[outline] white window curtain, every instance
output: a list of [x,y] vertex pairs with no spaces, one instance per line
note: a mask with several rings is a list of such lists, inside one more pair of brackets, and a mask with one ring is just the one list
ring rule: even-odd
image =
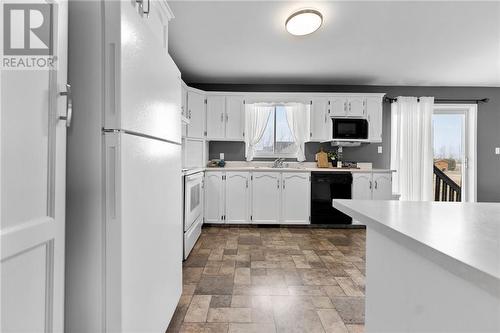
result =
[[269,117],[274,110],[274,106],[269,104],[262,104],[245,104],[245,141],[246,149],[245,154],[247,161],[252,161],[254,157],[255,153],[255,145],[259,142],[263,135],[268,121]]
[[433,165],[433,146],[432,117],[434,101],[434,97],[397,97],[397,101],[391,104],[391,169],[396,170],[393,180],[393,191],[400,194],[400,200],[417,201],[432,201]]
[[287,121],[290,129],[294,137],[297,149],[296,153],[296,157],[299,162],[305,161],[304,143],[307,139],[307,133],[309,117],[308,107],[301,103],[288,103],[285,107],[286,111]]

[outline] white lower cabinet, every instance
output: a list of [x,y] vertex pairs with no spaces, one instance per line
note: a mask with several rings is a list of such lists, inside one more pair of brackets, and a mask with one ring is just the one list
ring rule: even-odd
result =
[[392,176],[391,172],[353,172],[352,199],[357,200],[390,200],[392,197]]
[[373,182],[372,197],[373,200],[392,200],[392,173],[373,173],[373,179],[372,177]]
[[310,223],[310,173],[282,173],[282,179],[281,214],[280,223],[285,224],[306,224]]
[[253,224],[275,224],[279,223],[280,201],[281,187],[280,189],[281,177],[281,173],[277,172],[254,172],[252,178],[252,217],[251,219]]
[[205,177],[205,223],[214,223],[243,224],[247,223],[262,224],[310,224],[310,174],[306,172],[267,172],[207,171]]
[[204,185],[205,192],[204,198],[205,198],[204,212],[205,222],[210,223],[223,223],[224,207],[224,184],[223,180],[224,174],[223,172],[205,172],[205,187]]
[[226,172],[225,177],[225,207],[224,222],[230,224],[239,224],[248,223],[250,219],[249,209],[250,203],[250,172]]

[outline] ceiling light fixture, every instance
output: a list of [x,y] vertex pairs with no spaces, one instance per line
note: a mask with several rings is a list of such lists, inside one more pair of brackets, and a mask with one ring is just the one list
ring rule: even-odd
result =
[[297,36],[301,36],[310,34],[314,32],[319,29],[322,24],[323,19],[322,15],[319,11],[312,9],[303,9],[295,12],[287,18],[285,25],[287,31],[291,34]]

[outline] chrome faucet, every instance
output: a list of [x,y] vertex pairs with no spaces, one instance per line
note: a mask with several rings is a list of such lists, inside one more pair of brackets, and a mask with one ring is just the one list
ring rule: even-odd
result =
[[273,163],[273,168],[283,168],[283,166],[284,158],[277,158]]

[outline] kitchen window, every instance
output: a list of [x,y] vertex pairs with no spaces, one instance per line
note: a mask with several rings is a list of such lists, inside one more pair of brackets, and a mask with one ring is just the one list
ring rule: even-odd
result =
[[254,157],[261,158],[272,157],[270,158],[284,157],[288,157],[292,158],[296,156],[298,147],[295,142],[295,139],[288,123],[285,105],[274,105],[274,110],[269,115],[267,123],[262,137],[255,146],[255,152]]

